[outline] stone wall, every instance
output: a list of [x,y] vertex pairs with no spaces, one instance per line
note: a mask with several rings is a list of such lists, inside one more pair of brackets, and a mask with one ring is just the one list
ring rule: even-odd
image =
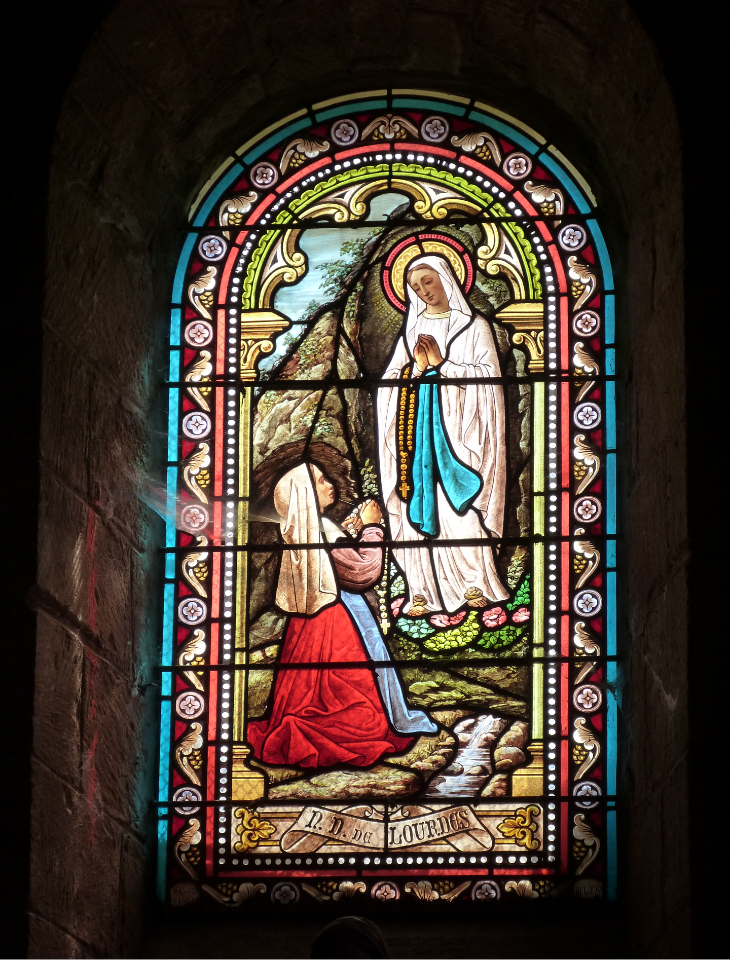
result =
[[[57,131],[50,181],[44,339],[38,580],[31,597],[38,612],[30,916],[32,956],[175,956],[175,936],[160,920],[144,935],[143,920],[152,896],[145,846],[154,765],[155,657],[160,526],[140,500],[140,477],[157,473],[162,453],[161,389],[165,373],[166,303],[189,204],[225,155],[257,130],[309,101],[386,85],[465,92],[516,115],[559,145],[592,183],[602,206],[618,279],[623,463],[621,560],[626,571],[621,632],[625,669],[621,884],[631,956],[688,955],[687,782],[685,426],[680,139],[673,104],[653,48],[623,0],[401,0],[119,0],[89,46],[67,95]],[[503,934],[500,955],[584,955],[584,932],[546,921],[530,941]],[[185,927],[190,956],[231,955],[240,935],[224,926]],[[435,928],[425,945],[403,933],[393,932],[403,955],[459,955],[446,928]],[[615,948],[618,927],[604,916],[598,922]],[[478,927],[463,942],[480,944]]]

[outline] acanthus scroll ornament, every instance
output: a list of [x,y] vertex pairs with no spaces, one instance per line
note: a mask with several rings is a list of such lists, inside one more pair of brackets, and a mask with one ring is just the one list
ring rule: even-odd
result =
[[[181,649],[178,658],[178,665],[183,666],[191,665],[197,660],[201,660],[206,650],[205,633],[202,629],[195,629],[191,638],[187,640]],[[201,692],[204,690],[203,684],[193,670],[187,670],[183,674],[188,681]]]
[[195,722],[190,725],[189,731],[181,738],[175,749],[175,758],[178,766],[194,785],[200,786],[201,782],[195,767],[199,767],[197,758],[203,745],[202,724]]
[[[586,626],[584,621],[576,621],[574,629],[573,643],[577,649],[576,656],[597,657],[600,653],[600,648],[593,635]],[[574,680],[574,685],[579,685],[591,674],[595,671],[596,661],[592,660],[588,660],[587,662],[583,662]]]
[[[593,545],[590,541],[581,539],[573,541],[573,547],[576,555],[574,558],[574,570],[579,576],[575,586],[578,590],[588,581],[595,571],[600,562],[601,554],[598,548]],[[575,533],[576,537],[580,536],[585,532],[583,528],[578,528]]]
[[455,135],[450,139],[453,146],[458,147],[465,153],[473,153],[481,159],[488,161],[491,160],[498,166],[501,161],[501,152],[494,137],[484,131],[470,132],[461,137]]
[[[600,368],[598,363],[581,341],[577,341],[574,346],[574,354],[573,359],[576,375],[583,375],[594,376],[598,374]],[[580,381],[580,387],[575,402],[580,403],[583,398],[591,391],[595,384],[594,380]]]
[[216,284],[217,268],[213,266],[209,266],[205,272],[188,286],[188,296],[190,301],[197,311],[207,320],[211,320],[212,318],[210,311],[214,301],[213,293],[212,292]]
[[[207,566],[202,562],[208,558],[208,552],[196,552],[187,555],[183,558],[182,565],[182,572],[184,577],[197,593],[202,597],[207,598],[207,591],[202,581],[207,577]],[[206,537],[198,537],[198,546],[202,547],[207,545],[208,541]]]
[[208,381],[212,372],[211,353],[206,350],[201,350],[199,356],[188,369],[185,374],[186,390],[189,395],[204,411],[209,412],[210,408],[207,400],[207,396],[211,388],[191,385],[192,384],[200,384]]
[[529,899],[535,899],[539,897],[539,893],[533,889],[532,880],[523,879],[518,881],[512,880],[508,881],[505,885],[505,892],[510,893],[515,893],[517,896]]
[[[201,889],[219,903],[227,906],[240,907],[252,899],[257,895],[266,893],[266,886],[262,883],[255,883],[248,881],[239,885],[236,890],[235,884],[221,884],[222,889],[218,889],[206,884],[201,884]],[[222,890],[232,890],[228,895]]]
[[600,646],[596,641],[593,633],[586,626],[584,621],[575,621],[573,643],[578,648],[579,654],[592,657],[600,655]]
[[433,901],[439,899],[439,894],[432,886],[431,881],[409,881],[404,888],[406,893],[409,893],[424,901]]
[[183,468],[183,477],[184,481],[194,496],[207,505],[208,499],[202,488],[201,482],[203,478],[201,475],[206,468],[210,465],[209,446],[207,443],[200,443],[197,449],[191,455]]
[[545,216],[558,215],[562,214],[564,210],[564,197],[562,191],[556,187],[546,184],[537,184],[530,181],[526,181],[523,188],[540,207],[541,211]]
[[280,163],[280,170],[283,175],[289,166],[296,168],[303,165],[307,159],[315,159],[319,154],[327,151],[330,145],[328,141],[320,141],[316,139],[307,139],[302,137],[298,137],[290,142],[283,152]]
[[573,740],[578,747],[574,749],[582,749],[582,761],[578,760],[581,764],[574,776],[574,781],[578,781],[587,773],[597,760],[601,752],[600,744],[585,717],[577,717],[574,722]]
[[[258,196],[254,190],[248,193],[239,195],[226,199],[221,205],[219,209],[219,222],[221,227],[226,227],[231,226],[236,227],[240,226],[243,218],[251,209]],[[224,230],[223,235],[230,240],[230,231]]]
[[577,481],[576,495],[581,494],[595,479],[600,471],[601,463],[600,455],[586,442],[585,434],[579,434],[575,436],[573,454],[576,460],[574,467],[574,475]]
[[192,848],[201,842],[202,836],[200,832],[200,823],[197,819],[191,818],[186,826],[179,835],[175,843],[174,848],[175,856],[180,864],[190,876],[197,880],[198,878],[196,873],[189,861],[187,856]]
[[399,140],[406,139],[408,134],[414,137],[418,138],[418,130],[410,121],[403,117],[396,115],[388,114],[372,120],[362,132],[362,140],[367,139],[370,135],[375,140]]
[[576,869],[576,875],[582,874],[595,859],[599,853],[601,844],[599,839],[594,832],[592,825],[586,821],[585,814],[575,814],[574,821],[573,835],[575,839],[581,841],[588,849],[585,855]]
[[596,277],[589,267],[579,262],[577,256],[570,256],[567,261],[569,269],[569,276],[572,281],[571,292],[576,299],[574,306],[574,310],[578,311],[592,296],[596,288]]

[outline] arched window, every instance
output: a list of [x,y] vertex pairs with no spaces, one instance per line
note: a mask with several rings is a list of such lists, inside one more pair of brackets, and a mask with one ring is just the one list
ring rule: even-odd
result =
[[459,96],[410,90],[379,90],[313,104],[273,125],[236,150],[208,182],[195,203],[172,287],[159,809],[159,895],[178,905],[199,900],[238,906],[255,896],[282,909],[299,899],[336,900],[356,893],[384,900],[537,898],[569,883],[579,897],[616,897],[616,460],[613,274],[592,189],[560,150],[519,120]]

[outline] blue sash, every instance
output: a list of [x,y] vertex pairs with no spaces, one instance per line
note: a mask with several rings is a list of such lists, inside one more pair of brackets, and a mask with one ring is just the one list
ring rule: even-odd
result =
[[[396,732],[403,734],[428,733],[438,733],[438,726],[420,709],[410,707],[407,703],[401,687],[395,667],[380,667],[374,668],[381,697],[392,726]],[[362,595],[341,591],[341,599],[351,614],[356,623],[368,654],[373,660],[382,662],[391,660],[390,654],[367,602]]]
[[439,532],[436,499],[436,484],[440,481],[444,493],[453,509],[458,513],[464,513],[481,489],[482,481],[480,475],[460,461],[453,453],[444,429],[439,386],[434,380],[437,371],[431,371],[426,375],[432,382],[422,382],[419,386],[413,465],[412,470],[413,492],[408,509],[410,523],[427,536],[436,536]]

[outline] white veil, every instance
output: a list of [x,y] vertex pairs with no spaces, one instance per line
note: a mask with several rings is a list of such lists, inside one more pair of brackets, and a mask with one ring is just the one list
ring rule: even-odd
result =
[[[312,615],[338,598],[338,589],[331,561],[326,549],[283,549],[275,603],[282,609],[290,613]],[[283,518],[280,527],[286,545],[324,543],[316,497],[308,465],[304,463],[288,471],[277,484],[274,493],[274,502],[277,513]]]
[[406,341],[412,353],[419,335],[422,333],[434,336],[439,346],[442,356],[445,357],[448,345],[455,336],[468,325],[472,316],[472,310],[462,293],[451,267],[443,257],[432,255],[424,255],[409,262],[407,273],[409,274],[417,267],[428,267],[439,275],[448,299],[450,314],[448,324],[441,320],[436,324],[426,312],[428,305],[413,289],[407,280],[404,284],[408,292],[409,304],[406,325]]

